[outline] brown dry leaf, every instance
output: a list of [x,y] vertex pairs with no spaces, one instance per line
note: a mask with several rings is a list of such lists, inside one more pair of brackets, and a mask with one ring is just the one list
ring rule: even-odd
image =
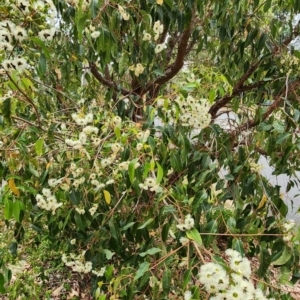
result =
[[67,297],[67,299],[72,299],[74,297],[78,297],[79,295],[78,291],[77,291],[73,289],[72,290]]
[[52,296],[57,297],[60,295],[62,290],[63,290],[64,286],[64,284],[61,285],[52,292]]

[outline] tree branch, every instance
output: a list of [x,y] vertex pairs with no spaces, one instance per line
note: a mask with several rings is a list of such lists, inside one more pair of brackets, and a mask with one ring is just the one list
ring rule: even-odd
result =
[[133,91],[130,91],[123,88],[119,88],[114,81],[108,79],[102,76],[97,69],[96,65],[94,63],[90,63],[90,68],[91,72],[93,75],[98,81],[99,82],[104,85],[115,90],[116,91],[121,92],[122,95],[127,96],[131,94],[137,94]]
[[184,64],[184,60],[185,58],[191,31],[192,23],[191,23],[188,28],[184,30],[179,40],[179,43],[176,58],[174,63],[169,66],[164,75],[151,82],[149,82],[143,90],[143,94],[145,94],[149,91],[152,95],[157,89],[158,91],[159,86],[167,82],[172,78],[180,71]]
[[211,107],[209,111],[213,119],[214,119],[219,109],[223,107],[228,103],[236,96],[245,91],[250,90],[259,86],[262,85],[262,81],[258,82],[260,83],[251,84],[253,85],[244,86],[244,84],[249,77],[253,74],[258,67],[261,61],[260,60],[255,63],[251,65],[247,71],[237,82],[233,89],[233,91],[231,95],[223,97],[216,101]]
[[255,120],[253,119],[248,121],[241,125],[232,133],[232,137],[234,138],[236,137],[238,133],[256,126],[262,121],[266,120],[273,112],[273,111],[281,105],[284,100],[284,96],[287,88],[289,94],[293,92],[299,88],[300,86],[300,79],[297,79],[289,84],[284,91],[283,89],[276,97],[274,101],[263,115],[261,120]]
[[221,98],[216,101],[211,107],[209,111],[209,112],[212,116],[212,119],[214,119],[218,116],[217,113],[219,110],[219,109],[223,107],[228,103],[235,97],[239,95],[244,92],[250,91],[263,85],[267,83],[264,81],[260,81],[253,84],[242,86],[238,89],[234,89],[231,95],[228,95]]

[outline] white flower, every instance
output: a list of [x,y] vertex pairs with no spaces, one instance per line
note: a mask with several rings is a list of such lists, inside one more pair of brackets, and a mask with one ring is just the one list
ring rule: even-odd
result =
[[55,31],[55,27],[53,27],[50,29],[41,30],[38,34],[39,38],[44,41],[52,41],[53,38],[56,30]]
[[98,207],[98,204],[93,204],[93,205],[89,210],[89,211],[92,217],[96,212]]
[[226,290],[229,285],[229,277],[226,272],[220,265],[211,262],[206,264],[205,264],[200,267],[199,277],[199,281],[203,284],[208,292],[213,293],[217,293],[215,292]]
[[20,73],[22,72],[29,67],[29,66],[24,58],[20,57],[15,57],[17,58],[4,60],[3,59],[2,64],[3,68],[8,71],[16,70],[17,71]]
[[283,224],[284,231],[287,232],[291,231],[295,226],[295,221],[291,220],[287,221],[287,222]]
[[106,267],[103,267],[99,270],[101,271],[92,270],[93,275],[94,274],[98,277],[103,277],[106,269]]
[[42,194],[46,197],[51,197],[52,195],[51,190],[46,188],[43,188],[42,190]]
[[75,245],[76,243],[76,239],[72,239],[70,242],[71,245]]
[[100,31],[95,31],[91,33],[91,37],[94,39],[98,38],[100,35]]
[[238,300],[244,300],[244,298],[245,296],[243,291],[239,285],[233,286],[231,285],[224,296],[228,297],[227,298],[227,299]]
[[122,120],[119,116],[115,116],[113,119],[113,124],[117,127],[121,127],[122,121]]
[[166,43],[161,43],[163,44],[157,44],[155,48],[155,53],[157,54],[161,52],[162,51],[167,48],[165,44]]
[[192,295],[191,290],[190,292],[189,290],[185,292],[184,295],[184,300],[188,300],[192,299]]
[[142,64],[138,63],[135,68],[135,72],[134,70],[135,74],[136,77],[137,75],[137,77],[144,72],[144,66],[143,68]]
[[16,26],[12,32],[13,35],[16,40],[22,42],[27,36],[27,31],[23,28],[19,26]]
[[155,22],[153,27],[153,31],[157,34],[159,34],[163,33],[164,27],[162,23],[161,25],[161,23],[159,20]]
[[118,5],[118,10],[122,17],[125,21],[129,20],[130,16],[125,10],[122,6]]
[[78,213],[79,214],[81,215],[85,213],[85,211],[82,207],[82,209],[77,207],[75,209]]
[[9,43],[5,41],[0,41],[0,51],[3,50],[7,52],[8,52],[12,51],[14,47]]
[[99,131],[100,130],[96,127],[92,126],[87,126],[83,128],[82,132],[86,133],[88,135],[93,134],[93,133],[97,135]]
[[137,151],[141,151],[139,150],[143,149],[143,144],[142,143],[138,143],[136,146]]
[[5,28],[0,28],[0,41],[3,42],[12,43],[12,36],[9,30]]
[[29,1],[25,0],[16,0],[16,5],[20,11],[21,11],[26,14],[27,13],[29,13],[29,8],[30,4]]
[[142,40],[145,41],[150,41],[151,39],[151,35],[145,31],[143,31],[143,36]]
[[115,154],[122,150],[123,148],[119,143],[115,143],[111,145],[111,149]]
[[181,237],[179,240],[182,245],[184,245],[188,243],[189,243],[189,239],[185,237]]
[[189,230],[194,227],[194,220],[189,213],[185,218],[185,223],[187,230]]
[[123,161],[125,162],[121,162],[118,167],[119,167],[119,170],[123,170],[127,171],[129,166],[129,162],[127,161]]

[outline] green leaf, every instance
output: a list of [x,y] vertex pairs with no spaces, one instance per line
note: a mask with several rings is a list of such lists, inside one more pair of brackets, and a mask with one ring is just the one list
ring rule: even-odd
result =
[[14,219],[18,222],[20,222],[20,214],[21,210],[25,209],[24,208],[24,204],[20,201],[16,200],[13,204],[13,211]]
[[198,233],[197,229],[194,228],[186,232],[187,237],[192,240],[196,242],[199,246],[202,246],[202,239],[199,232]]
[[271,261],[271,256],[268,251],[268,250],[262,247],[260,247],[260,251],[259,260],[260,263],[258,271],[258,275],[259,277],[263,277],[266,273],[270,265]]
[[160,183],[163,177],[163,173],[164,173],[162,168],[158,162],[156,163],[157,167],[157,177],[156,179],[157,183]]
[[42,48],[43,52],[43,53],[48,60],[50,57],[50,53],[48,49],[44,43],[43,41],[36,37],[32,37],[28,39],[34,42],[39,46]]
[[168,223],[164,224],[162,230],[162,234],[161,232],[163,242],[166,243],[168,237],[170,225],[171,224]]
[[4,285],[5,285],[5,279],[3,274],[1,272],[0,275],[0,293],[3,294],[6,292]]
[[151,224],[154,220],[155,219],[151,218],[147,220],[144,224],[137,228],[140,229],[144,229],[147,225]]
[[135,178],[135,167],[138,160],[139,159],[133,159],[129,164],[128,168],[129,178],[131,183],[133,183]]
[[36,171],[31,163],[30,162],[28,168],[31,174],[34,175],[34,176],[39,178],[40,176],[40,175],[37,170]]
[[170,270],[168,269],[170,268],[166,268],[164,271],[162,279],[162,286],[164,293],[168,294],[170,290],[171,286],[171,279],[172,279]]
[[243,257],[245,254],[245,252],[243,247],[243,243],[238,239],[234,239],[233,242],[233,249],[240,253]]
[[121,131],[120,127],[115,126],[117,127],[114,128],[114,132],[117,138],[119,139],[121,136]]
[[17,255],[18,245],[19,244],[15,241],[14,241],[12,242],[11,242],[9,246],[9,250],[12,255]]
[[71,201],[74,205],[78,205],[80,202],[80,193],[77,191],[72,187],[72,188],[69,194],[69,197]]
[[276,140],[276,145],[281,144],[292,135],[289,133],[285,133],[280,135],[279,136]]
[[37,140],[35,144],[35,150],[37,155],[41,155],[43,154],[43,150],[44,140],[45,139],[41,138]]
[[38,70],[41,76],[42,74],[42,76],[45,75],[47,67],[47,64],[45,55],[42,53],[40,56],[39,61]]
[[149,249],[145,252],[143,252],[139,254],[141,257],[145,257],[147,255],[153,255],[157,253],[162,251],[161,249],[157,248],[153,247],[155,248],[151,248]]
[[182,290],[185,290],[187,286],[191,281],[192,273],[192,269],[187,269],[189,270],[186,270],[183,277]]
[[107,261],[108,260],[109,260],[114,256],[112,255],[116,254],[108,249],[104,249],[103,252],[105,253]]
[[121,231],[124,231],[133,226],[136,222],[131,222],[127,224],[123,227],[122,227]]
[[134,282],[135,281],[144,275],[149,269],[150,263],[147,262],[143,262],[140,266],[134,278]]
[[292,256],[292,254],[290,250],[287,246],[285,246],[282,254],[278,259],[272,262],[273,265],[283,265],[285,264],[289,261]]
[[228,174],[224,176],[225,179],[229,181],[233,181],[234,180],[234,176],[232,174]]
[[4,216],[6,220],[9,220],[11,218],[13,211],[13,202],[9,199],[5,199],[4,208]]

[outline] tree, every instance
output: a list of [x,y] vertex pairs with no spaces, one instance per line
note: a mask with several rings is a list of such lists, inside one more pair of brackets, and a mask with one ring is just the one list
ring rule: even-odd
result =
[[[188,299],[198,299],[219,293],[215,285],[224,285],[221,290],[231,299],[247,292],[254,299],[264,299],[249,281],[244,290],[236,290],[238,281],[246,283],[242,276],[250,279],[249,263],[245,257],[259,257],[260,265],[256,273],[263,283],[260,288],[266,292],[269,266],[281,266],[284,275],[288,269],[292,283],[299,278],[299,252],[292,230],[293,224],[286,220],[287,206],[281,198],[278,186],[272,186],[260,174],[258,160],[262,154],[275,169],[274,174],[296,175],[299,152],[298,122],[300,117],[299,102],[299,52],[289,45],[298,34],[297,14],[300,8],[298,1],[174,1],[170,0],[144,1],[29,1],[8,1],[0,7],[1,99],[1,136],[2,162],[0,173],[4,179],[1,198],[5,222],[15,220],[15,244],[21,242],[29,222],[39,236],[47,236],[55,248],[64,252],[62,261],[74,271],[85,274],[93,272],[92,286],[96,300],[111,297],[130,299],[148,296],[153,299],[173,298],[173,292]],[[227,126],[220,126],[219,117],[227,114]],[[218,282],[206,281],[215,272],[219,273]],[[270,296],[278,296],[281,290],[271,289]],[[97,276],[102,278],[103,286],[97,286]],[[227,249],[228,260],[220,253]],[[5,280],[0,277],[1,291]],[[290,182],[290,186],[298,184],[296,180]]]

